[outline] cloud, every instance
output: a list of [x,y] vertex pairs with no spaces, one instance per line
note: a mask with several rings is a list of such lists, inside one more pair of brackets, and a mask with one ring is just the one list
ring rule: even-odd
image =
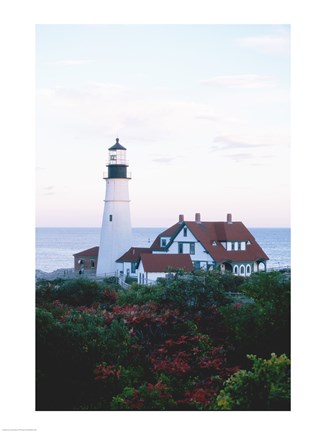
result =
[[194,115],[194,118],[198,120],[204,120],[225,124],[241,124],[245,122],[241,119],[234,117],[225,117],[214,114],[209,114],[208,113],[204,114]]
[[249,159],[253,159],[253,154],[249,153],[238,153],[229,155],[228,156],[236,162],[240,162]]
[[213,142],[217,144],[211,147],[211,151],[223,150],[243,148],[253,148],[263,146],[266,144],[256,144],[246,143],[246,142],[233,139],[231,137],[225,136],[219,136],[215,138],[214,138]]
[[201,81],[201,84],[209,86],[217,87],[236,88],[248,89],[269,88],[277,87],[277,83],[273,77],[269,75],[247,74],[236,74],[234,75],[219,75],[209,79]]
[[175,159],[173,158],[162,157],[160,158],[153,159],[153,162],[164,164],[168,164],[172,162]]
[[284,34],[272,35],[257,36],[249,37],[243,37],[236,40],[237,44],[242,47],[251,48],[257,49],[267,53],[280,54],[284,54],[289,53],[290,47],[290,39],[288,33],[282,33]]

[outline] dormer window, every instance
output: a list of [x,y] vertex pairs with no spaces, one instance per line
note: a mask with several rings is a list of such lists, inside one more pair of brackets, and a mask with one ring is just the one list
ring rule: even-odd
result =
[[161,247],[165,247],[167,243],[167,240],[164,238],[162,238],[161,241]]
[[236,243],[232,242],[231,247],[232,250],[235,250],[235,244]]
[[216,246],[217,245],[216,241],[213,241],[212,244],[212,246]]

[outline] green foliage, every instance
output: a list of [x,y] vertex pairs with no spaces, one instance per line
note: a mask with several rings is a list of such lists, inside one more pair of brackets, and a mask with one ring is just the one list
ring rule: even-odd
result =
[[115,285],[83,279],[74,279],[66,280],[58,279],[54,281],[47,281],[43,280],[38,282],[36,286],[36,298],[37,304],[43,304],[50,301],[59,300],[61,303],[72,306],[89,306],[95,303],[115,302],[117,298],[113,301],[107,297],[107,292],[112,292],[116,293],[117,289]]
[[136,388],[132,387],[125,387],[120,395],[115,396],[112,400],[111,407],[112,410],[157,410],[161,411],[174,409],[176,404],[171,395],[167,386],[160,381],[159,380],[156,384],[146,383]]
[[[173,280],[162,280],[152,287],[134,283],[127,291],[115,286],[115,279],[98,283],[83,278],[70,280],[41,281],[36,284],[36,325],[37,335],[36,344],[37,410],[183,410],[236,409],[287,409],[289,396],[287,384],[289,363],[285,356],[268,358],[272,352],[289,355],[290,284],[286,275],[267,273],[254,275],[245,279],[217,272],[205,272],[186,275],[178,273]],[[246,369],[226,380],[238,369],[237,365]],[[240,291],[239,297],[231,294]],[[248,353],[255,354],[247,358]],[[253,367],[249,370],[252,359]]]
[[254,303],[235,303],[219,308],[226,331],[226,344],[233,347],[235,354],[235,360],[243,364],[245,363],[245,355],[252,352],[262,357],[267,357],[273,352],[290,355],[290,282],[288,277],[277,272],[271,272],[267,273],[255,273],[240,286],[242,293],[250,297]]
[[118,304],[122,306],[127,305],[140,305],[144,304],[148,302],[158,302],[161,300],[165,288],[159,284],[155,285],[141,285],[134,282],[129,289],[124,290],[119,293]]
[[242,370],[238,371],[225,382],[224,389],[220,391],[219,395],[212,406],[213,409],[222,410],[290,410],[290,361],[286,355],[277,356],[274,353],[269,360],[258,358],[254,355],[247,356],[253,363],[251,371]]

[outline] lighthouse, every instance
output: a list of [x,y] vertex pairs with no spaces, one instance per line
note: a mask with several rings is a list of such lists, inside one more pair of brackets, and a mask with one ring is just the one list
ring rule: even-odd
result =
[[96,272],[97,276],[114,275],[118,274],[120,264],[115,261],[131,247],[132,243],[131,221],[130,214],[130,205],[128,185],[130,178],[127,173],[128,163],[126,159],[126,148],[119,143],[119,138],[116,138],[116,142],[113,146],[109,148],[109,157],[107,165],[108,171],[104,176],[106,183],[106,188],[101,233],[97,267]]

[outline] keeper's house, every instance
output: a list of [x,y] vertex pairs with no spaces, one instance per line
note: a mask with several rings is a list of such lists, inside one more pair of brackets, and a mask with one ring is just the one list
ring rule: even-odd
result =
[[154,282],[159,277],[164,277],[172,269],[182,269],[186,271],[205,269],[203,270],[215,270],[226,271],[242,276],[249,276],[253,272],[266,271],[266,265],[268,257],[242,222],[232,222],[232,215],[228,213],[226,222],[207,222],[201,221],[200,214],[196,212],[195,221],[185,221],[181,214],[177,223],[158,235],[150,248],[132,248],[116,261],[120,264],[120,272],[126,276],[136,277],[139,283],[145,284]]

